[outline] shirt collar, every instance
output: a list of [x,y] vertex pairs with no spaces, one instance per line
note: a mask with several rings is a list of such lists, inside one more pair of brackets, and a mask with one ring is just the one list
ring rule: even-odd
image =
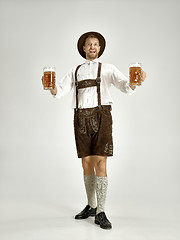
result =
[[89,60],[86,59],[84,63],[86,64],[90,64],[90,61],[91,63],[95,63],[99,62],[99,59],[95,59],[91,61]]

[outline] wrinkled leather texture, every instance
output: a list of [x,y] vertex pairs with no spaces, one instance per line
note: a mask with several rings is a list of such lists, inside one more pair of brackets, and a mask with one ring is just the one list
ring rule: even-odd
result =
[[86,122],[84,117],[79,117],[78,120],[78,124],[79,130],[81,134],[86,134],[87,133],[86,124],[85,125]]
[[94,109],[90,108],[92,109],[88,109],[80,110],[78,111],[77,116],[78,127],[81,134],[85,134],[92,135],[93,133],[97,133],[99,129],[99,111],[96,109]]
[[78,109],[78,111],[75,110],[74,121],[74,127],[76,143],[78,157],[84,157],[89,155],[112,156],[113,156],[113,151],[112,128],[112,122],[111,107],[109,106],[103,105],[102,108],[94,107],[96,108],[84,109]]
[[92,116],[90,119],[90,124],[94,132],[98,132],[99,126],[98,118],[97,115],[96,116]]

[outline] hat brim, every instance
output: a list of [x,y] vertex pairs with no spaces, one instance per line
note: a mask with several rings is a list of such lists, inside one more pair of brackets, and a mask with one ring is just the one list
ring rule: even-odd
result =
[[83,49],[84,44],[85,40],[89,35],[93,35],[97,37],[99,41],[99,45],[101,46],[100,51],[98,55],[98,58],[103,54],[105,47],[106,44],[105,39],[100,33],[96,32],[87,32],[82,35],[81,36],[78,41],[77,46],[79,52],[82,57],[86,59],[86,55]]

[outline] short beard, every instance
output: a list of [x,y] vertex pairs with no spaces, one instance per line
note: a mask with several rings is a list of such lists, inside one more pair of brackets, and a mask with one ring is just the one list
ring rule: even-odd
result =
[[88,59],[92,59],[91,60],[98,58],[98,53],[95,53],[97,54],[93,57],[92,58],[90,54],[87,54],[86,56],[86,60],[88,56]]

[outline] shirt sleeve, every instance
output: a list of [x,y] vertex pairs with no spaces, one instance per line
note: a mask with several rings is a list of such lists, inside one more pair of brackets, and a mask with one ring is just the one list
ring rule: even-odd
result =
[[74,68],[70,69],[67,73],[59,82],[59,83],[56,84],[57,89],[57,93],[58,94],[54,95],[54,97],[59,99],[60,98],[71,92],[71,91],[73,87],[73,81],[74,83],[73,76],[73,69]]
[[132,95],[135,91],[134,89],[133,91],[129,85],[129,79],[122,73],[113,65],[111,65],[111,77],[112,83],[115,87],[119,89],[123,92],[127,94]]

